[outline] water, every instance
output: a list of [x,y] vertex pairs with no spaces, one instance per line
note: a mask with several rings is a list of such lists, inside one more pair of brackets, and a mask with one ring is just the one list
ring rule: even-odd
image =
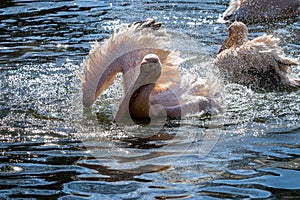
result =
[[[300,197],[300,125],[300,92],[262,93],[255,93],[239,85],[229,84],[224,86],[224,104],[227,110],[222,114],[212,117],[190,116],[180,121],[169,121],[148,126],[117,127],[111,123],[114,110],[118,102],[115,97],[120,97],[120,85],[117,81],[96,103],[92,111],[87,111],[82,108],[80,82],[74,71],[81,70],[81,64],[95,40],[101,42],[110,36],[112,30],[120,25],[155,17],[172,34],[173,46],[182,51],[183,57],[196,56],[198,58],[188,62],[183,67],[199,69],[201,75],[206,76],[205,67],[209,67],[227,33],[225,24],[217,23],[219,16],[226,8],[228,1],[210,0],[201,2],[193,0],[179,1],[98,1],[71,0],[67,1],[14,1],[6,0],[0,2],[0,74],[1,78],[0,117],[1,123],[0,132],[2,153],[0,157],[0,199],[158,199],[173,198],[204,199],[240,199],[259,198],[278,199],[287,198],[296,199]],[[251,38],[267,32],[281,38],[281,43],[287,55],[300,61],[299,25],[299,17],[297,21],[281,22],[273,24],[254,24],[249,26]],[[300,71],[299,67],[292,72],[299,77]]]

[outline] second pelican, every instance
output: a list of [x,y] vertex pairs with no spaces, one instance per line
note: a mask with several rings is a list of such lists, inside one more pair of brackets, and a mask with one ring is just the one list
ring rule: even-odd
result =
[[300,80],[295,79],[290,72],[291,66],[300,64],[296,60],[285,57],[283,50],[278,44],[279,40],[269,35],[264,35],[256,38],[248,42],[248,30],[245,24],[241,22],[233,22],[229,27],[229,34],[220,49],[214,63],[218,68],[224,77],[229,81],[244,85],[256,90],[270,91],[284,89],[292,89],[300,87]]

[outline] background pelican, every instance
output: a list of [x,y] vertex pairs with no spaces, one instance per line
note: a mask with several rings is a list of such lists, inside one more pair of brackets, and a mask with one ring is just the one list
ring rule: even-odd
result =
[[178,52],[165,49],[166,44],[169,42],[169,36],[165,30],[159,29],[161,25],[153,20],[147,20],[149,21],[136,23],[128,27],[123,28],[116,32],[101,46],[96,43],[83,64],[83,75],[79,75],[82,81],[83,103],[84,107],[90,107],[101,93],[110,85],[115,78],[117,73],[121,72],[123,77],[124,97],[121,103],[115,119],[117,122],[129,117],[135,119],[149,119],[149,108],[154,105],[159,105],[159,110],[153,110],[159,118],[165,116],[173,118],[179,118],[184,115],[190,113],[196,113],[202,111],[213,112],[221,109],[214,99],[218,86],[213,84],[209,85],[205,84],[205,81],[197,77],[192,78],[188,74],[182,75],[178,72],[178,67],[183,61]]
[[297,61],[285,57],[283,50],[278,44],[279,40],[269,35],[264,35],[256,38],[248,42],[248,30],[245,24],[241,22],[234,22],[229,27],[229,34],[220,49],[214,63],[219,69],[222,74],[230,81],[251,87],[253,89],[260,89],[269,91],[283,88],[288,89],[300,87],[300,80],[297,80],[290,75],[290,70],[292,65],[300,65]]
[[299,14],[300,10],[300,0],[231,0],[228,8],[223,14],[223,19],[225,20],[249,22],[268,21],[276,20],[286,18],[284,19],[295,18]]

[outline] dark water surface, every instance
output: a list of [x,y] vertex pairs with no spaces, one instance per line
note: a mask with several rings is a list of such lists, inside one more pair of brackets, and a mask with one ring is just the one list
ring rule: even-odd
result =
[[[81,64],[95,40],[100,42],[109,37],[113,29],[125,24],[150,18],[154,18],[164,23],[163,27],[172,32],[173,46],[182,51],[182,57],[198,56],[183,66],[197,69],[200,74],[206,77],[205,68],[209,67],[227,33],[225,24],[217,23],[219,16],[227,7],[228,0],[212,0],[202,1],[190,0],[157,1],[147,0],[137,1],[123,0],[113,1],[71,0],[67,1],[1,0],[0,5],[0,140],[0,199],[164,199],[168,198],[207,199],[265,199],[300,199],[300,91],[273,93],[256,93],[241,86],[230,84],[224,86],[224,104],[227,108],[224,113],[210,118],[195,116],[190,116],[180,121],[169,121],[161,125],[117,127],[111,123],[118,102],[115,97],[121,97],[120,84],[117,82],[99,98],[92,111],[83,110],[81,103],[80,81],[75,72],[81,69]],[[280,43],[288,56],[300,60],[300,23],[299,18],[293,21],[270,24],[254,24],[249,26],[251,38],[268,32],[281,39]],[[300,67],[293,69],[294,74],[300,78]]]

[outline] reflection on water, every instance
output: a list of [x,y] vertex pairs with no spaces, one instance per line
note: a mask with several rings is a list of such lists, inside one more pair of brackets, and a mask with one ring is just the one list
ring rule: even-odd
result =
[[[195,198],[200,199],[270,198],[274,199],[291,198],[297,199],[300,195],[299,175],[300,163],[300,126],[300,92],[256,93],[242,86],[230,84],[224,86],[224,104],[227,108],[224,113],[214,117],[200,116],[189,116],[183,120],[167,121],[162,125],[153,123],[149,126],[133,126],[117,127],[111,123],[115,111],[122,94],[119,80],[101,96],[92,110],[83,110],[81,103],[80,83],[75,71],[81,69],[80,65],[95,40],[102,41],[109,37],[112,30],[120,25],[155,17],[171,32],[173,42],[170,47],[181,50],[183,58],[191,58],[182,67],[193,69],[203,77],[211,76],[211,63],[220,45],[227,35],[226,24],[215,23],[226,7],[229,1],[210,0],[203,2],[193,0],[177,1],[143,1],[135,2],[130,0],[108,1],[85,1],[81,0],[59,1],[0,1],[0,125],[0,145],[2,152],[0,156],[0,198],[7,199],[127,199]],[[291,22],[282,21],[274,24],[254,24],[249,26],[250,37],[261,35],[266,32],[279,37],[287,55],[299,60],[299,20]],[[300,67],[293,69],[295,75],[300,77]]]

